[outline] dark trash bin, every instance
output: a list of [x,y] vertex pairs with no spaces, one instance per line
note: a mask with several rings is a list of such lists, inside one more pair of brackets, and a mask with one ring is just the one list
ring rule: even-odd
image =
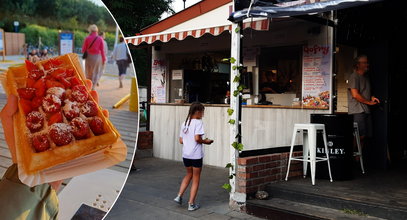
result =
[[[352,168],[353,154],[353,116],[346,114],[311,114],[311,123],[317,123],[324,124],[327,135],[327,140],[332,176],[333,180],[349,180],[353,178]],[[318,162],[316,165],[316,178],[323,179],[329,179],[328,167],[326,162]],[[317,150],[316,157],[325,157],[325,153],[322,134],[320,132],[317,136]]]

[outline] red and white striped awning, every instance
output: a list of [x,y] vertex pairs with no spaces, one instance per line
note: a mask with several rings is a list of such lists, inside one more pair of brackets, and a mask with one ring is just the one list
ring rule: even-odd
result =
[[[144,43],[151,44],[157,41],[161,41],[161,42],[165,43],[171,40],[171,39],[184,40],[186,37],[191,36],[195,38],[199,38],[206,34],[210,34],[214,36],[218,36],[225,31],[231,31],[233,25],[225,25],[223,26],[213,27],[190,30],[175,32],[164,32],[152,34],[135,36],[125,38],[126,42],[137,46],[144,42]],[[250,28],[260,31],[265,31],[269,30],[269,19],[264,19],[262,20],[252,21],[243,23],[243,29]]]

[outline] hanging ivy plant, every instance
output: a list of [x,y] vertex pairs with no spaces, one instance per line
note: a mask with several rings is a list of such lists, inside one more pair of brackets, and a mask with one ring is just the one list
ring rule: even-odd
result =
[[[243,69],[243,65],[242,64],[232,65],[232,70],[238,70],[239,72],[234,78],[232,83],[236,83],[237,85],[237,89],[233,91],[233,96],[236,97],[241,96],[242,94],[243,89],[245,89],[245,86],[240,84],[241,80],[240,76]],[[231,163],[228,163],[224,168],[231,169],[231,173],[228,177],[228,179],[233,179],[236,175],[234,167]],[[244,147],[242,143],[236,141],[231,144],[231,145],[235,150],[242,151]],[[229,62],[230,64],[234,64],[236,63],[236,59],[232,57],[230,58],[226,58],[221,60],[224,62]],[[232,187],[230,183],[226,183],[222,185],[222,188],[226,189],[229,193],[231,191]],[[234,112],[234,109],[230,108],[227,109],[228,116],[232,116]],[[236,121],[235,119],[229,119],[228,123],[231,125],[235,125]],[[239,140],[242,134],[238,133],[235,138],[235,139]],[[234,31],[239,32],[240,30],[241,29],[237,29]],[[242,122],[237,122],[240,123]]]

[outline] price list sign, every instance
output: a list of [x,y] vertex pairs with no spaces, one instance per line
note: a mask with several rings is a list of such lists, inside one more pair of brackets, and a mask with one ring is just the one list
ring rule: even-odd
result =
[[324,45],[316,45],[312,46],[303,46],[302,85],[302,103],[304,107],[320,108],[325,109],[329,109],[331,88],[331,78],[332,74],[331,67],[331,47]]
[[63,33],[59,33],[59,54],[62,55],[75,52],[74,51],[74,34],[71,32],[61,32]]

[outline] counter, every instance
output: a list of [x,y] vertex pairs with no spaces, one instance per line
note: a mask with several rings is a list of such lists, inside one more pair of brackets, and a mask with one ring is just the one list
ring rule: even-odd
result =
[[[242,142],[246,150],[263,149],[276,147],[289,146],[291,142],[292,130],[295,123],[309,123],[310,119],[310,114],[321,113],[329,113],[329,111],[317,109],[299,108],[288,106],[260,106],[254,105],[252,106],[243,106],[242,111]],[[181,125],[186,119],[190,104],[170,103],[168,104],[151,104],[150,111],[150,130],[154,132],[153,145],[154,143],[154,156],[161,158],[182,161],[182,145],[178,143],[178,139]],[[224,104],[205,104],[205,114],[203,119],[206,135],[204,136],[214,140],[214,144],[204,147],[205,154],[204,163],[208,165],[223,167],[229,162],[229,154],[231,147],[229,141],[229,127],[227,109],[231,106]],[[302,137],[298,137],[296,144],[302,144]]]
[[[316,108],[307,107],[299,106],[294,106],[274,105],[242,105],[243,108],[271,108],[290,109],[298,109],[317,110],[325,110],[326,112],[326,109]],[[192,104],[190,103],[148,103],[151,105],[156,105],[177,106],[189,106]],[[203,103],[204,106],[207,107],[228,107],[231,105],[227,104],[207,104]]]

